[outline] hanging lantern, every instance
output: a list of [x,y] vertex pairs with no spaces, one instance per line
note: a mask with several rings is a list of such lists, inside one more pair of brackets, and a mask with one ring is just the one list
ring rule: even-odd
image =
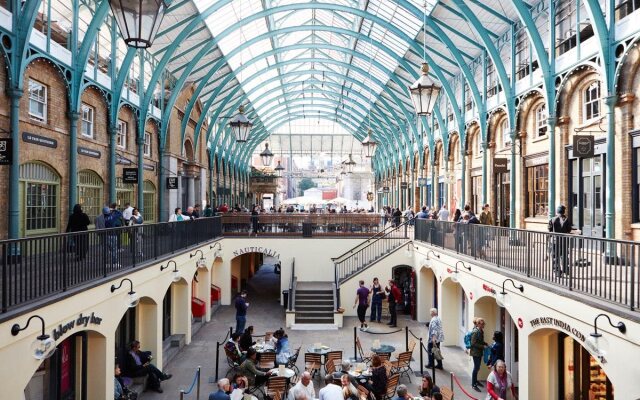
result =
[[435,103],[441,90],[441,87],[435,84],[428,76],[429,68],[428,64],[424,62],[421,67],[422,74],[419,78],[413,85],[409,87],[412,101],[417,115],[424,116],[430,116],[435,106]]
[[244,115],[244,107],[240,105],[239,109],[238,114],[236,114],[229,123],[229,125],[233,131],[236,138],[236,142],[241,143],[246,142],[250,133],[251,129],[253,125],[249,119]]
[[282,172],[285,168],[281,165],[281,161],[279,159],[275,168],[275,170],[278,176],[282,176]]
[[263,166],[270,166],[272,162],[274,154],[270,151],[268,143],[265,143],[265,148],[260,154],[260,156],[262,160]]
[[356,165],[356,162],[353,160],[352,155],[353,154],[349,154],[349,156],[348,160],[344,162],[345,168],[346,168],[346,172],[350,174],[353,173],[354,166]]
[[152,44],[155,37],[162,22],[167,3],[163,0],[109,0],[110,6],[121,34],[127,46],[135,48],[149,48]]
[[378,144],[373,138],[371,129],[369,129],[367,135],[363,141],[361,142],[364,148],[365,152],[365,156],[369,158],[373,157],[374,154]]

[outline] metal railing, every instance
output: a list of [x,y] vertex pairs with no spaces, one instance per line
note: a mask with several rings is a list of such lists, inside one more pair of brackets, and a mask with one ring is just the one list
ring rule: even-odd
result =
[[636,310],[640,302],[640,289],[637,270],[640,252],[640,243],[636,242],[589,237],[570,234],[559,234],[482,225],[418,219],[415,228],[415,239],[480,260],[511,271],[570,290]]
[[340,255],[332,258],[332,262],[339,262],[343,259],[351,255],[355,252],[366,246],[370,243],[385,235],[390,232],[394,230],[401,224],[407,220],[405,217],[401,217],[397,220],[395,222],[390,219],[390,217],[388,221],[381,217],[381,224],[386,227],[382,230],[371,236],[356,246]]
[[414,220],[410,219],[396,225],[382,236],[375,238],[374,240],[368,241],[364,247],[356,246],[356,250],[344,257],[334,260],[335,272],[335,282],[338,289],[343,281],[367,267],[372,263],[382,257],[408,242],[410,238],[409,229],[413,227]]
[[222,228],[225,236],[244,236],[254,234],[261,237],[278,236],[303,237],[317,237],[362,236],[366,237],[384,230],[384,224],[380,215],[371,213],[365,214],[299,214],[283,213],[261,214],[256,216],[246,213],[227,213],[222,215]]
[[288,299],[287,310],[289,311],[293,311],[294,309],[295,301],[294,296],[295,298],[295,291],[296,281],[297,279],[295,275],[295,257],[292,261],[292,263],[290,281],[288,292]]
[[213,239],[221,235],[221,221],[219,217],[199,218],[193,221],[149,224],[99,230],[0,241],[1,269],[0,285],[1,309],[2,314],[27,304],[41,300],[72,290],[76,290],[125,270],[131,270],[171,254]]

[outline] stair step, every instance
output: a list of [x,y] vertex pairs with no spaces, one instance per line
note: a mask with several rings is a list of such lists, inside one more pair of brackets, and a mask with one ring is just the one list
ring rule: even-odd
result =
[[334,320],[333,315],[329,317],[296,317],[295,322],[298,323],[308,324],[313,323],[325,324],[330,323],[332,324]]
[[319,304],[333,304],[333,298],[329,299],[305,299],[307,298],[301,299],[297,297],[296,296],[295,303],[298,304],[314,304],[312,305]]

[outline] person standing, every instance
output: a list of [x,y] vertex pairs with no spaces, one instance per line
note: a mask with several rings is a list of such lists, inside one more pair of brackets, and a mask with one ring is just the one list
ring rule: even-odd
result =
[[361,325],[359,330],[365,331],[369,328],[366,322],[366,311],[369,306],[369,289],[365,287],[364,280],[359,280],[359,287],[356,292],[356,296],[353,308],[357,308],[357,315]]
[[[76,204],[73,209],[73,213],[69,217],[66,232],[70,233],[73,232],[84,232],[88,230],[88,226],[91,222],[86,213],[84,213],[80,204]],[[83,234],[79,234],[67,238],[67,245],[69,250],[74,250],[76,255],[76,259],[80,260],[85,257],[87,250],[87,236]]]
[[399,207],[395,209],[394,210],[392,216],[393,218],[394,226],[397,227],[401,224],[402,214],[402,212]]
[[500,360],[504,361],[504,334],[500,331],[495,331],[493,335],[493,342],[490,347],[491,352],[487,364],[488,367],[492,367],[496,365],[496,363]]
[[484,332],[485,322],[483,318],[476,318],[476,325],[471,336],[471,341],[470,354],[473,359],[472,384],[473,389],[479,392],[481,391],[479,387],[483,385],[478,381],[477,377],[481,364],[485,348],[487,344],[484,340]]
[[507,371],[505,362],[499,359],[496,363],[493,371],[489,375],[487,379],[487,400],[500,400],[507,399],[507,394],[510,388],[511,393],[509,398],[518,399],[514,384],[510,373]]
[[235,303],[236,313],[236,328],[235,332],[241,334],[244,332],[246,321],[246,314],[249,304],[246,300],[247,294],[246,290],[242,290],[236,297]]
[[[143,228],[139,227],[134,230],[132,234],[134,237],[137,256],[142,257],[143,255],[142,248]],[[132,213],[129,224],[132,226],[138,225],[142,225],[144,221],[142,216],[137,208],[134,207]]]
[[[558,277],[569,273],[569,264],[568,255],[570,251],[568,238],[560,235],[552,235],[553,266],[553,270]],[[563,205],[559,205],[556,210],[556,216],[549,221],[548,226],[548,231],[554,233],[568,234],[571,233],[572,227],[571,223],[566,214],[566,207]]]
[[[436,346],[440,350],[440,345],[444,340],[444,333],[441,319],[438,315],[438,310],[435,308],[431,308],[430,313],[431,315],[431,319],[428,326],[429,332],[428,355],[429,364],[425,367],[430,368],[434,368],[434,359],[433,350]],[[442,360],[435,360],[435,368],[443,369]]]
[[488,203],[484,204],[483,209],[480,215],[480,223],[484,225],[494,225],[494,218],[492,213],[490,209],[490,205]]
[[125,202],[125,207],[122,213],[122,217],[124,221],[124,226],[129,226],[131,221],[130,220],[132,216],[133,208],[128,201],[126,204]]
[[205,218],[207,217],[211,217],[213,216],[213,212],[212,208],[210,204],[207,204],[204,211],[204,214],[203,214]]
[[421,210],[417,215],[416,218],[419,219],[428,219],[429,217],[426,206],[423,206]]
[[201,209],[201,205],[199,204],[195,204],[193,208],[192,217],[192,219],[196,219],[200,218]]
[[450,214],[448,210],[446,205],[442,205],[442,207],[438,213],[438,220],[443,221],[448,221],[449,219]]
[[370,289],[372,294],[371,303],[371,309],[370,322],[376,322],[381,323],[382,301],[385,295],[377,277],[373,278],[373,284]]
[[390,322],[386,325],[390,325],[392,327],[397,327],[397,313],[396,306],[397,302],[402,301],[402,296],[400,291],[396,285],[394,280],[389,280],[389,284],[390,288],[385,286],[385,290],[388,294],[388,299],[390,318]]
[[182,215],[182,211],[180,207],[176,207],[178,208],[175,208],[174,212],[170,217],[169,221],[167,222],[178,222],[186,220],[184,219],[186,218]]
[[253,233],[256,237],[258,235],[259,225],[259,215],[258,208],[259,207],[255,206],[252,208],[251,217],[252,230],[250,233],[250,237]]

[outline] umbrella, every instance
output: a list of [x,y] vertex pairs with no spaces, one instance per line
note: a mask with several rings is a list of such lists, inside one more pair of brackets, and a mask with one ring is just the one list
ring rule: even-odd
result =
[[327,201],[328,204],[342,204],[340,205],[346,204],[351,201],[345,198],[341,197],[337,197],[333,199]]

